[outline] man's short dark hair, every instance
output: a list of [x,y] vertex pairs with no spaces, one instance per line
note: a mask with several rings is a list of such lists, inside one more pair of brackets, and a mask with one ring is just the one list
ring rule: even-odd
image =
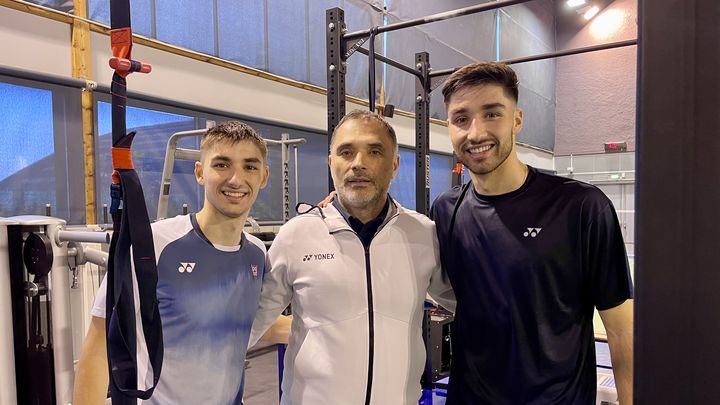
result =
[[219,142],[226,142],[232,145],[245,140],[252,142],[258,147],[264,160],[267,160],[267,143],[251,126],[239,121],[227,121],[208,129],[201,138],[200,149],[205,150],[213,146]]
[[471,87],[489,84],[498,85],[502,87],[508,97],[512,99],[517,103],[518,99],[518,81],[516,73],[507,65],[503,63],[493,62],[482,62],[464,66],[452,74],[445,82],[442,90],[445,104],[448,104],[453,94]]
[[389,136],[394,150],[397,150],[398,143],[396,134],[392,126],[379,114],[366,110],[353,110],[342,118],[337,125],[332,134],[333,139],[340,127],[346,122],[354,120],[365,120],[374,121],[384,128]]

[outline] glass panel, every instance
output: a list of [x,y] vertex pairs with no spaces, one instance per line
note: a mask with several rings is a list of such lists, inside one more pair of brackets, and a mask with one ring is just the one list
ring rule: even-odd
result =
[[[131,20],[133,32],[150,37],[154,36],[152,29],[154,10],[151,9],[152,5],[152,0],[130,0]],[[98,22],[110,25],[110,15],[109,6],[110,2],[107,0],[88,0],[87,9],[88,7],[88,18]]]
[[452,155],[448,155],[436,153],[430,153],[430,203],[434,202],[437,197],[444,192],[450,189],[452,185],[452,170],[454,162]]
[[55,169],[52,91],[4,83],[0,83],[0,128],[4,129],[0,133],[0,216],[26,215],[30,214],[45,215],[45,203],[56,207],[56,180]]
[[268,34],[268,55],[269,65],[268,70],[273,73],[304,82],[308,82],[308,63],[306,38],[307,34],[305,1],[300,1],[267,0],[268,14],[267,30]]
[[397,175],[391,184],[389,192],[391,196],[403,206],[410,209],[415,209],[416,203],[416,180],[415,153],[414,149],[399,147],[400,165]]
[[235,61],[248,66],[263,69],[267,69],[265,58],[266,58],[265,11],[264,2],[253,0],[218,0],[218,30],[219,56],[224,59]]
[[156,0],[157,39],[215,56],[214,13],[213,0]]

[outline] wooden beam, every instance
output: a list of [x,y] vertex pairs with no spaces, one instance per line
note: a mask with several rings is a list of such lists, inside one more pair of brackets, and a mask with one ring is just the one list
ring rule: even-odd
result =
[[[96,215],[95,170],[94,150],[95,142],[94,130],[93,97],[90,91],[82,90],[82,130],[84,153],[85,213],[86,223],[93,224],[97,222]],[[90,27],[88,23],[80,19],[74,19],[72,23],[72,77],[83,79],[91,79],[90,54]],[[84,19],[87,15],[87,0],[73,0],[74,11],[75,15]]]

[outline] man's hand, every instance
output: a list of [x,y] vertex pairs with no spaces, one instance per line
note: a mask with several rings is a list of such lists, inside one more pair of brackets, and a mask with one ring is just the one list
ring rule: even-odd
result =
[[324,199],[317,204],[318,206],[322,208],[326,208],[334,199],[336,195],[336,191],[331,191],[325,199]]

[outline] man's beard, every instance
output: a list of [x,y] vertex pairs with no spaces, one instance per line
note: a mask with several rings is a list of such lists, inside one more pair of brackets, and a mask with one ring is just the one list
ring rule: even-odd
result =
[[[483,162],[478,162],[467,156],[464,151],[460,154],[458,154],[460,162],[474,174],[479,175],[485,175],[493,172],[505,162],[510,155],[514,142],[514,135],[511,131],[510,142],[501,142],[495,137],[496,141],[495,146],[496,150],[494,154],[489,156]],[[463,146],[463,149],[467,149],[467,146]],[[497,160],[493,163],[491,163],[492,160]]]

